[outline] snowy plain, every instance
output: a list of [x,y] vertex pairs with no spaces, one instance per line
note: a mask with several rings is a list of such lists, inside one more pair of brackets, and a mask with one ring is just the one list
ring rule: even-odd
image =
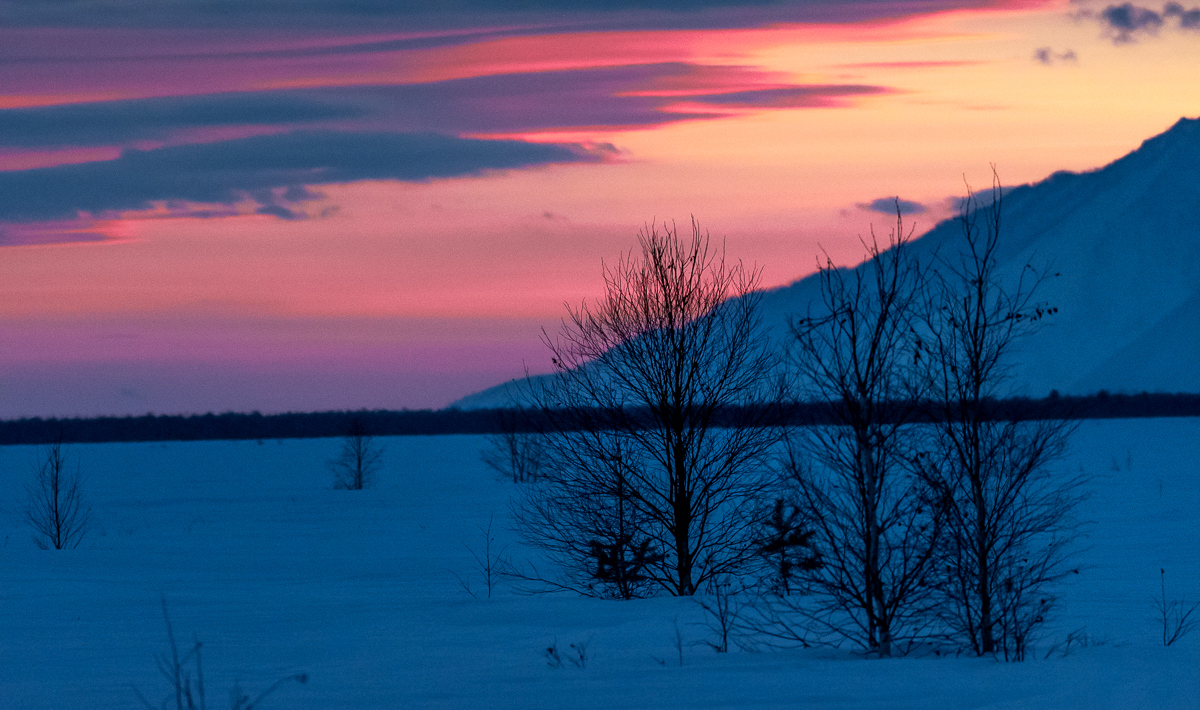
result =
[[[283,676],[307,672],[307,684],[286,683],[262,702],[262,709],[605,708],[890,708],[1200,708],[1200,629],[1166,649],[1152,603],[1165,568],[1168,596],[1200,601],[1200,418],[1085,421],[1077,432],[1062,470],[1090,475],[1079,575],[1061,588],[1062,607],[1046,624],[1029,661],[1008,664],[989,659],[931,657],[871,660],[837,649],[715,653],[701,642],[710,636],[696,601],[669,597],[615,603],[566,595],[522,596],[504,583],[487,599],[468,548],[481,549],[488,520],[507,556],[528,557],[506,526],[512,487],[479,462],[483,436],[385,437],[385,465],[376,487],[365,491],[334,491],[327,461],[336,455],[340,440],[310,440],[72,445],[66,451],[82,472],[97,526],[77,550],[37,550],[23,519],[24,492],[37,456],[36,446],[0,448],[0,708],[18,710],[141,708],[133,687],[158,703],[169,691],[153,659],[167,648],[160,598],[166,598],[179,643],[201,640],[209,708],[227,707],[227,691],[237,682],[252,696]],[[587,667],[550,668],[542,653],[547,646],[587,643]],[[1089,644],[1044,657],[1050,646],[1085,628]],[[676,624],[685,642],[681,667],[675,643]],[[456,576],[471,580],[476,599],[465,593]]]

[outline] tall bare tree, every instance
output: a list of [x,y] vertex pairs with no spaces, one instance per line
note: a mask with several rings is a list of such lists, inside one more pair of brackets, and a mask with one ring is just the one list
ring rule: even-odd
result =
[[334,489],[359,490],[372,486],[378,472],[382,465],[383,449],[375,441],[362,419],[356,417],[351,421],[343,438],[342,445],[338,458],[331,460],[329,464],[334,473]]
[[48,447],[40,456],[33,483],[27,488],[28,500],[25,512],[27,521],[34,531],[33,541],[42,549],[54,548],[58,549],[78,547],[83,538],[92,527],[91,509],[83,499],[81,488],[82,479],[78,468],[71,472],[67,466],[67,458],[60,443]]
[[497,410],[497,424],[500,432],[488,436],[488,443],[480,457],[483,462],[504,478],[516,483],[534,482],[539,477],[542,464],[542,447],[541,438],[532,430],[529,413],[518,405],[510,409]]
[[725,261],[723,248],[715,248],[693,219],[690,236],[679,234],[675,225],[649,226],[639,233],[640,254],[630,253],[604,270],[605,294],[600,301],[571,309],[557,338],[546,337],[555,372],[530,393],[544,423],[541,474],[515,509],[517,524],[526,539],[543,548],[559,570],[559,584],[590,593],[625,596],[616,577],[622,575],[638,594],[657,590],[689,596],[714,576],[736,571],[755,560],[759,517],[773,479],[768,464],[769,451],[780,438],[771,407],[753,406],[780,401],[778,359],[757,315],[759,271]]
[[1023,659],[1031,633],[1054,605],[1053,584],[1071,572],[1066,562],[1077,531],[1071,514],[1080,497],[1082,479],[1053,470],[1075,426],[1066,419],[1050,416],[1037,420],[1017,421],[998,408],[997,399],[1011,394],[1009,359],[1018,340],[1038,328],[1056,309],[1036,300],[1045,275],[1027,264],[1010,284],[1003,282],[996,257],[1001,244],[1002,190],[995,173],[989,201],[982,201],[970,190],[960,213],[964,245],[960,254],[940,259],[930,282],[930,300],[924,320],[923,373],[936,413],[934,452],[923,460],[924,474],[947,512],[943,547],[938,567],[946,573],[941,583],[943,617],[953,633],[978,655],[1000,653],[1007,659]]
[[931,505],[912,465],[916,452],[911,423],[920,396],[919,383],[912,375],[914,348],[912,327],[921,293],[923,275],[897,206],[896,224],[886,244],[881,245],[873,233],[865,245],[868,259],[853,271],[836,268],[828,259],[820,268],[821,302],[793,323],[795,372],[800,395],[823,403],[831,424],[800,427],[790,442],[791,468],[801,505],[812,528],[821,563],[806,574],[812,606],[801,608],[797,601],[785,596],[775,602],[808,616],[807,628],[820,636],[841,636],[883,657],[894,654],[897,641],[916,635],[929,600],[928,578],[940,522],[937,507]]

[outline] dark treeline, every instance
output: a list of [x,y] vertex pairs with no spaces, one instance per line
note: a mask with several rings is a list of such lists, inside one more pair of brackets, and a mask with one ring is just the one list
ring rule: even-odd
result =
[[32,418],[0,421],[0,444],[98,443],[111,442],[231,440],[345,437],[356,421],[362,423],[371,435],[487,434],[497,430],[497,414],[492,410],[380,411],[342,411],[307,413],[261,414],[257,412],[192,415],[145,415],[141,416],[52,419]]
[[[1091,419],[1166,417],[1200,417],[1200,395],[1186,394],[1112,394],[1103,391],[1091,396],[1061,396],[1055,393],[1045,399],[1015,398],[1000,400],[984,400],[983,420],[1008,421],[1023,421],[1047,419],[1083,420]],[[835,410],[840,404],[790,402],[769,405],[774,411],[765,416],[752,418],[767,425],[798,426],[840,424],[846,419]],[[553,418],[536,412],[509,410],[490,410],[495,418],[494,424],[499,432],[543,432],[555,429],[573,430],[572,416],[558,411]],[[893,421],[897,412],[909,423],[926,423],[936,421],[939,416],[936,409],[928,404],[896,403],[884,406],[881,421]],[[725,406],[714,412],[715,426],[726,426],[749,419],[743,408]],[[655,419],[649,412],[631,415],[632,420],[644,419],[648,424]],[[587,419],[586,413],[581,412],[578,418]],[[554,422],[553,427],[546,424],[551,418]]]
[[[544,419],[506,410],[444,410],[408,411],[343,411],[308,413],[262,414],[146,415],[142,416],[52,419],[32,418],[0,421],[0,445],[161,441],[242,440],[343,437],[355,422],[360,422],[374,436],[477,434],[544,430]],[[1050,417],[1084,419],[1200,416],[1200,394],[1110,394],[1104,391],[1092,396],[1053,396],[1043,399],[1018,398],[988,402],[989,417],[1000,420],[1030,420]],[[827,405],[795,403],[779,406],[776,422],[794,425],[825,424],[835,420]],[[932,415],[925,413],[917,421],[932,421]]]

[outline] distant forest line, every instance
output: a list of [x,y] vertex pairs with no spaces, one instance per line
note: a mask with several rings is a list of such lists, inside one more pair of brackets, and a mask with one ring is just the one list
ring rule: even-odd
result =
[[[507,430],[537,430],[539,417],[516,410],[494,409],[466,410],[448,409],[411,411],[373,410],[270,414],[239,413],[78,418],[27,418],[0,421],[0,445],[169,441],[242,440],[344,437],[354,422],[361,422],[369,433],[376,436],[398,436],[502,433]],[[1052,396],[1042,399],[1016,398],[989,402],[993,418],[1021,420],[1047,418],[1090,419],[1200,416],[1200,394],[1111,394],[1103,392],[1089,396]],[[774,421],[794,425],[816,425],[832,421],[827,404],[790,403],[772,406],[778,411]],[[917,419],[931,420],[934,415],[929,412]]]

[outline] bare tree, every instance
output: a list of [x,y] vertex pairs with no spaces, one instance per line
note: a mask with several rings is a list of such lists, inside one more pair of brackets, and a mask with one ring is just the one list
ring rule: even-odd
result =
[[541,437],[530,429],[529,415],[521,408],[517,407],[509,410],[498,410],[497,415],[500,432],[489,436],[487,445],[481,454],[481,461],[505,478],[515,483],[524,483],[537,480],[542,466],[543,451]]
[[1169,647],[1192,631],[1200,622],[1200,618],[1192,618],[1200,607],[1200,603],[1188,604],[1185,599],[1168,599],[1165,589],[1165,568],[1160,568],[1160,596],[1154,599],[1154,607],[1162,628],[1162,642],[1165,647]]
[[1077,530],[1070,515],[1080,499],[1081,478],[1057,475],[1052,466],[1060,458],[1074,425],[1061,417],[1019,422],[998,409],[995,399],[1009,394],[1009,358],[1018,339],[1036,329],[1055,309],[1035,300],[1044,275],[1027,264],[1013,284],[1003,284],[997,262],[1001,231],[1002,190],[995,175],[989,203],[984,204],[970,191],[962,209],[963,251],[954,258],[940,260],[931,281],[930,301],[924,321],[923,370],[935,414],[933,453],[923,459],[923,473],[947,513],[939,570],[943,570],[941,611],[951,631],[978,655],[1000,653],[1007,659],[1022,660],[1031,634],[1055,604],[1052,586],[1071,571],[1066,564]]
[[908,237],[897,205],[896,224],[887,244],[881,246],[873,233],[866,246],[868,259],[855,270],[838,269],[827,259],[819,273],[822,300],[806,317],[793,321],[795,369],[799,393],[823,403],[831,424],[800,427],[789,442],[790,464],[799,502],[813,530],[821,564],[808,570],[805,578],[812,601],[778,596],[767,616],[781,619],[790,611],[807,617],[809,622],[786,627],[804,629],[818,638],[841,637],[883,657],[893,655],[899,640],[917,637],[929,602],[928,578],[941,520],[912,464],[916,451],[912,422],[920,392],[912,371],[914,348],[912,326],[921,292],[923,270],[908,246]]
[[571,309],[558,338],[545,337],[555,370],[544,383],[531,383],[531,397],[544,424],[541,441],[544,458],[539,481],[527,487],[514,512],[518,528],[526,540],[542,548],[557,568],[557,585],[608,596],[642,595],[654,590],[689,596],[715,575],[736,572],[754,560],[758,512],[775,477],[769,472],[768,455],[780,436],[771,407],[756,405],[779,401],[778,359],[756,314],[758,271],[725,262],[723,249],[710,248],[710,238],[693,220],[690,238],[679,234],[674,225],[650,226],[639,233],[640,255],[629,254],[604,271],[605,295],[601,301]]
[[[201,651],[204,644],[194,637],[191,646],[180,649],[176,641],[164,596],[161,603],[166,626],[169,651],[156,654],[158,669],[170,686],[170,690],[157,706],[150,702],[135,685],[130,687],[146,710],[166,710],[172,706],[171,699],[176,710],[206,710],[206,694]],[[236,683],[229,695],[231,710],[253,710],[259,707],[264,699],[286,683],[294,681],[304,685],[308,680],[308,674],[304,672],[280,678],[253,699]],[[191,676],[190,663],[195,664],[195,678]]]
[[[476,526],[484,539],[478,549],[464,543],[463,544],[474,560],[474,572],[477,572],[487,597],[491,598],[493,592],[507,572],[509,565],[505,552],[506,548],[495,549],[496,539],[493,532],[494,516],[490,515],[487,527]],[[474,599],[479,597],[471,587],[472,574],[460,575],[456,572],[452,572],[462,589]]]
[[329,462],[334,474],[334,488],[345,490],[361,490],[372,485],[382,464],[383,450],[369,433],[365,423],[361,419],[355,418],[350,423],[343,441],[339,457]]
[[67,458],[59,442],[48,447],[40,456],[33,483],[27,487],[28,499],[26,509],[26,520],[34,531],[33,541],[41,549],[76,548],[92,526],[91,508],[85,503],[81,490],[81,476],[77,466],[73,473],[67,469]]
[[694,599],[704,613],[703,623],[714,636],[699,642],[708,646],[718,653],[728,653],[731,641],[747,629],[742,616],[752,605],[752,598],[747,588],[735,586],[733,581],[724,577],[714,577],[708,581],[705,595],[697,595]]

